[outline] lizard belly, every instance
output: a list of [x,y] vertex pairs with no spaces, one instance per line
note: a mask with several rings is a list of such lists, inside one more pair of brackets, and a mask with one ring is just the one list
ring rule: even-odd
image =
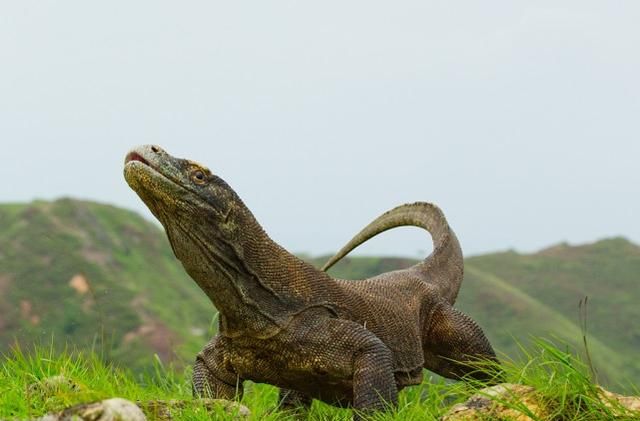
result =
[[314,352],[303,347],[283,347],[281,342],[274,340],[264,340],[259,344],[249,344],[244,341],[234,341],[234,345],[230,353],[230,362],[240,378],[260,383],[265,383],[284,388],[299,391],[309,396],[332,404],[347,405],[352,402],[353,376],[350,361],[333,361],[334,365],[329,365],[326,359],[321,358]]

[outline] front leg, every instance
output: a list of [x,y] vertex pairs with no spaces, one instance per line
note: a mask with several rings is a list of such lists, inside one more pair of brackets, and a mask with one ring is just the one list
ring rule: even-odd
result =
[[225,346],[225,339],[217,335],[207,344],[201,352],[197,355],[193,370],[193,395],[196,397],[206,397],[226,399],[230,400],[235,399],[241,399],[243,392],[243,388],[242,381],[239,377],[233,370],[229,362],[228,351]]
[[[283,358],[294,365],[299,365],[298,369],[308,372],[309,379],[302,383],[289,385],[309,396],[324,399],[331,396],[330,400],[340,404],[351,404],[355,410],[367,412],[384,409],[397,404],[398,391],[393,371],[393,357],[389,348],[376,336],[361,325],[351,321],[331,318],[316,320],[311,315],[300,317],[296,326],[292,328],[290,335],[293,343],[284,347],[299,350],[288,355],[285,350]],[[325,383],[321,379],[332,379]]]
[[397,387],[393,373],[393,364],[391,352],[383,342],[373,334],[369,334],[366,343],[357,349],[354,356],[353,379],[353,409],[369,412],[373,410],[383,410],[390,406],[396,406],[398,395]]

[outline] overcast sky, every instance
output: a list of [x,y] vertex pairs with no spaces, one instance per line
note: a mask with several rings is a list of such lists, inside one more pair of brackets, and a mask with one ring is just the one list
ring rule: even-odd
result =
[[[71,196],[116,204],[152,216],[122,178],[123,157],[134,144],[157,143],[173,154],[203,162],[235,188],[275,240],[292,251],[320,254],[335,250],[378,214],[405,201],[433,201],[443,208],[468,255],[512,248],[526,253],[561,241],[582,243],[620,234],[640,243],[640,3],[636,1],[399,1],[70,1],[2,1],[0,23],[0,203]],[[430,249],[430,240],[419,230],[401,229],[375,239],[360,252],[415,256]]]

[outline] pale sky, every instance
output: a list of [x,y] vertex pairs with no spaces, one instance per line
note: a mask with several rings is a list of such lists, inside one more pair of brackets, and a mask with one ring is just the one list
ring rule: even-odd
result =
[[[379,213],[404,202],[432,201],[442,206],[467,255],[512,248],[526,253],[564,240],[574,244],[620,235],[640,243],[640,1],[319,1],[74,1],[16,0],[2,2],[0,17],[0,203],[69,196],[110,203],[135,210],[153,218],[122,178],[123,155],[136,144],[157,143],[173,154],[203,162],[235,188],[275,240],[292,251],[319,254],[336,250]],[[430,249],[430,239],[420,230],[401,229],[372,241],[361,253],[416,256]]]

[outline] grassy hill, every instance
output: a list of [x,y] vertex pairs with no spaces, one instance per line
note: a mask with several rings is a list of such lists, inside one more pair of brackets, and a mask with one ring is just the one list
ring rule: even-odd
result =
[[61,348],[66,343],[85,349],[93,346],[106,354],[106,358],[130,367],[141,368],[151,364],[153,353],[157,353],[163,360],[190,361],[206,339],[214,313],[212,305],[185,273],[174,257],[160,228],[132,212],[101,204],[67,199],[52,202],[34,202],[27,205],[0,205],[0,351],[6,351],[15,341],[22,345],[53,342]]
[[[612,382],[623,374],[636,384],[640,383],[640,361],[637,357],[640,346],[640,308],[637,304],[640,299],[640,247],[620,238],[598,241],[593,244],[572,247],[565,244],[552,247],[531,255],[522,255],[514,253],[499,253],[468,259],[468,278],[463,290],[460,305],[485,323],[502,350],[509,351],[509,342],[499,330],[506,328],[512,334],[521,337],[525,334],[547,337],[551,334],[576,344],[580,337],[578,302],[585,296],[589,297],[586,320],[589,340],[596,367],[601,369],[601,381]],[[506,324],[501,327],[489,321],[496,304],[490,305],[488,300],[476,300],[485,286],[496,285],[495,291],[504,290],[506,285],[538,302],[527,305],[511,299],[504,300],[502,319]]]
[[[184,272],[175,258],[161,229],[132,212],[106,205],[68,199],[53,201],[0,205],[0,351],[5,352],[16,341],[24,347],[29,344],[52,342],[61,348],[66,342],[82,349],[93,347],[104,354],[105,359],[136,369],[150,368],[154,352],[164,361],[172,361],[179,366],[189,364],[212,332],[213,306]],[[616,386],[621,378],[640,384],[640,361],[636,359],[640,344],[640,328],[636,322],[640,317],[640,248],[624,239],[611,239],[583,246],[560,245],[529,255],[508,252],[472,257],[466,260],[466,276],[456,305],[480,323],[497,349],[510,357],[519,354],[518,342],[526,343],[530,337],[555,337],[579,349],[582,340],[578,309],[579,300],[589,295],[587,323],[589,344],[601,382]],[[330,272],[336,276],[357,279],[408,266],[416,262],[410,259],[356,257],[348,258]],[[314,259],[318,265],[326,259]]]

